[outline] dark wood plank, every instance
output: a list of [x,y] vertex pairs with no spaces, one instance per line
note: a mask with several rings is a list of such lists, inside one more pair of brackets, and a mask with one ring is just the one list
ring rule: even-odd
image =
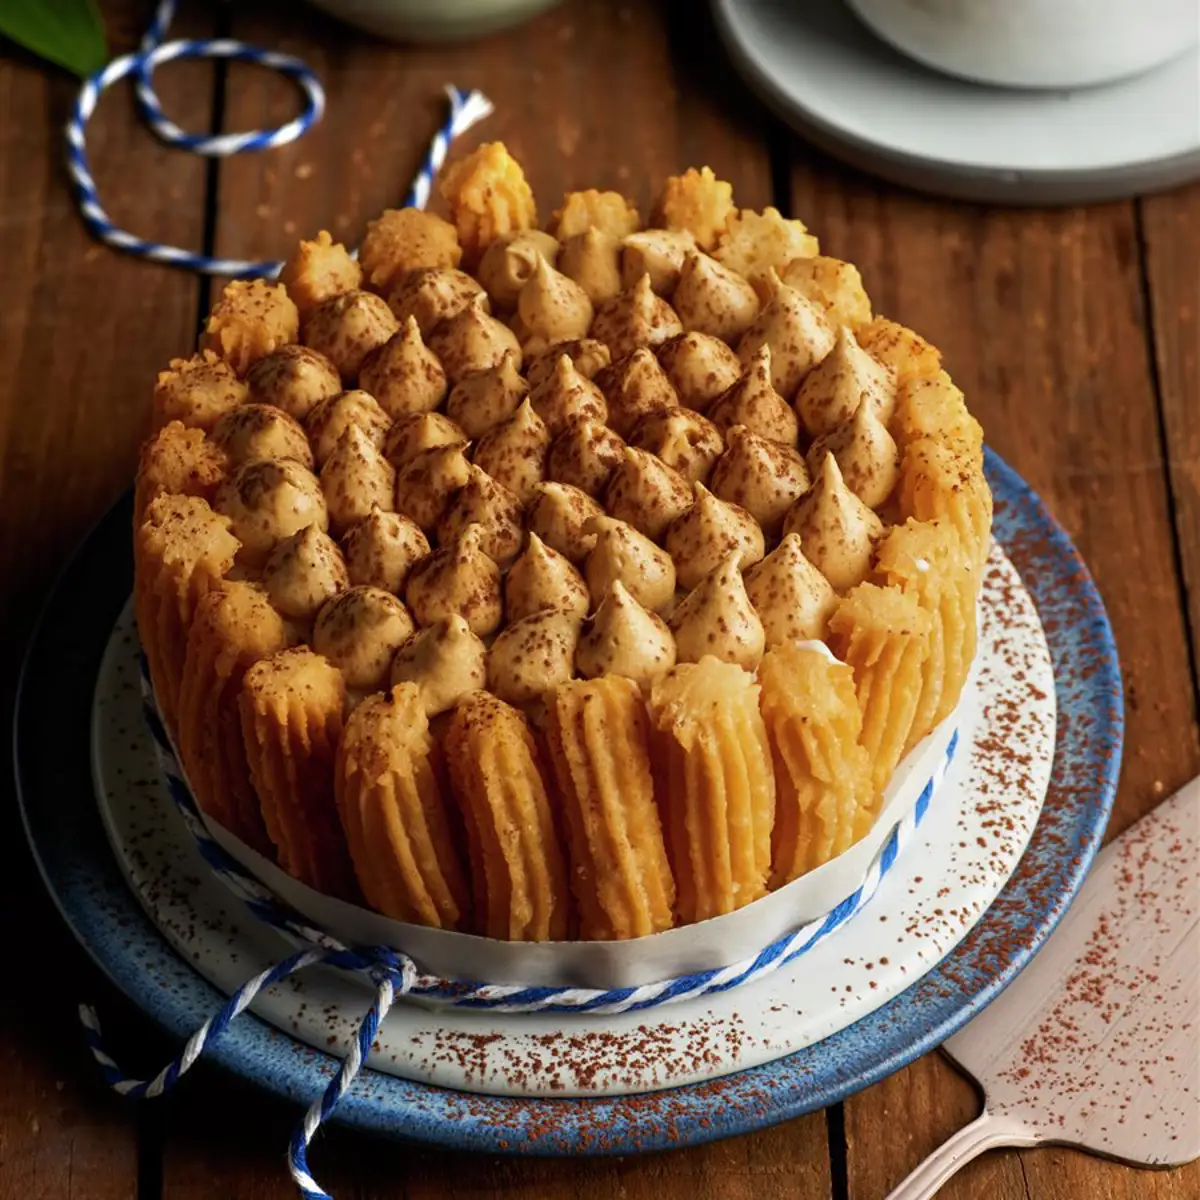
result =
[[[509,34],[462,46],[414,48],[375,43],[305,10],[265,5],[236,16],[235,35],[300,55],[316,69],[327,88],[329,104],[324,122],[305,139],[268,156],[248,156],[221,164],[216,247],[223,254],[277,257],[322,226],[352,243],[379,209],[399,203],[444,112],[441,86],[479,87],[495,102],[497,113],[455,149],[502,138],[523,163],[546,219],[568,189],[591,186],[623,190],[646,212],[664,176],[690,165],[708,164],[733,183],[740,202],[758,207],[771,201],[771,178],[759,111],[729,74],[707,20],[665,18],[671,7],[577,0]],[[511,1194],[530,1197],[687,1195],[749,1198],[761,1190],[806,1200],[830,1194],[825,1118],[817,1114],[779,1129],[720,1145],[645,1160],[540,1162],[464,1156],[376,1142],[337,1129],[322,1137],[312,1159],[319,1178],[336,1193],[375,1197]],[[214,1080],[179,1096],[168,1118],[164,1184],[172,1200],[216,1194],[258,1199],[291,1195],[279,1160],[293,1113],[254,1098],[253,1118],[239,1119],[247,1098],[226,1101],[225,1080]],[[279,123],[294,112],[295,98],[284,84],[258,71],[231,70],[224,116],[228,129]],[[231,1114],[228,1132],[205,1117],[216,1106]]]
[[[1141,299],[1138,240],[1132,203],[1053,212],[999,210],[946,204],[880,185],[798,148],[793,207],[821,237],[825,251],[858,262],[878,310],[916,328],[938,345],[993,444],[1042,495],[1078,544],[1103,593],[1118,641],[1128,696],[1127,754],[1110,837],[1198,771],[1200,759],[1144,309]],[[851,1195],[881,1195],[977,1110],[969,1088],[941,1058],[929,1058],[856,1097],[846,1105]],[[1197,1168],[1173,1175],[1150,1175],[1065,1152],[991,1155],[970,1167],[942,1193],[946,1197],[1144,1194],[1182,1197],[1197,1186]],[[1170,369],[1187,375],[1185,347],[1168,342]]]
[[1187,591],[1193,655],[1200,635],[1200,183],[1185,189],[1145,198],[1139,204],[1150,312],[1152,318],[1155,358],[1161,399],[1167,460],[1179,550]]
[[[64,170],[62,128],[78,85],[4,43],[0,50],[0,254],[3,267],[4,318],[0,322],[0,515],[0,723],[8,729],[19,650],[47,588],[72,547],[130,480],[137,445],[144,432],[155,371],[193,335],[198,295],[195,277],[117,256],[90,241],[77,215]],[[116,1047],[147,1049],[145,1023],[87,960],[59,919],[23,846],[7,764],[0,773],[0,837],[9,850],[0,884],[0,905],[9,915],[5,953],[20,968],[20,983],[0,991],[0,1198],[92,1196],[100,1200],[134,1197],[137,1188],[138,1158],[135,1109],[106,1090],[78,1035],[75,1005],[81,998],[99,1003]],[[197,246],[203,233],[204,164],[160,148],[139,125],[126,94],[104,99],[87,135],[95,176],[115,218],[145,236]],[[198,65],[163,74],[162,95],[177,118],[204,129],[210,118],[212,89],[209,69]],[[103,6],[114,51],[132,49],[151,13],[148,3],[115,0]],[[210,30],[211,16],[196,5],[180,25],[195,32]],[[149,1038],[151,1050],[165,1049],[159,1038]]]
[[[321,77],[328,94],[324,121],[303,139],[266,156],[249,155],[222,162],[217,237],[221,253],[280,257],[322,225],[351,242],[383,207],[399,205],[435,131],[445,119],[444,84],[481,88],[496,104],[496,113],[454,147],[457,154],[481,140],[504,140],[526,169],[543,217],[548,218],[566,190],[591,186],[624,191],[646,212],[666,174],[705,161],[734,184],[740,202],[759,206],[771,200],[771,179],[759,114],[718,56],[705,20],[664,22],[661,6],[611,5],[602,0],[575,0],[516,30],[476,42],[442,47],[401,47],[373,41],[318,15],[277,4],[260,6],[236,20],[237,35],[301,55]],[[225,120],[228,128],[278,124],[295,113],[296,99],[288,84],[251,67],[232,67]]]

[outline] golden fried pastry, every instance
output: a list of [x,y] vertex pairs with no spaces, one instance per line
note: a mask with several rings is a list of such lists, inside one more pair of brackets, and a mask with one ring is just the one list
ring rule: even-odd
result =
[[631,430],[629,445],[652,453],[690,482],[706,482],[713,466],[724,450],[724,441],[718,428],[709,420],[690,408],[677,405],[644,415]]
[[437,535],[440,544],[451,543],[464,528],[475,525],[481,530],[480,545],[484,553],[502,566],[507,566],[519,553],[523,538],[523,512],[520,500],[505,487],[473,463],[469,468],[467,482],[455,495],[437,523]]
[[480,260],[476,272],[478,279],[494,303],[502,310],[515,310],[521,290],[533,275],[539,258],[554,266],[560,251],[558,240],[550,234],[536,229],[525,229],[518,232],[499,237],[490,243]]
[[863,582],[840,600],[830,619],[831,644],[836,655],[853,669],[856,692],[863,719],[860,741],[870,757],[873,798],[870,816],[876,813],[884,791],[908,743],[923,688],[925,662],[929,653],[931,619],[914,593]]
[[554,608],[548,608],[509,622],[492,643],[487,655],[487,686],[489,691],[508,703],[523,706],[536,703],[558,685],[572,678],[581,622],[579,616]]
[[338,747],[334,777],[336,803],[358,883],[366,902],[384,915],[400,921],[446,929],[462,929],[470,912],[469,891],[445,796],[434,766],[435,746],[417,685],[400,682],[389,692],[369,697],[351,714]]
[[737,910],[765,895],[771,864],[771,831],[775,815],[775,786],[770,744],[759,708],[759,687],[752,674],[709,656],[699,662],[677,665],[651,689],[650,708],[663,792],[656,798],[664,817],[670,861],[676,884],[678,919],[686,924]]
[[551,440],[548,429],[526,397],[511,417],[483,435],[476,444],[472,457],[472,462],[515,496],[523,506],[534,498],[536,486],[545,481]]
[[259,459],[292,458],[311,470],[314,465],[312,451],[304,428],[283,410],[265,404],[247,403],[226,413],[212,429],[212,441],[224,450],[230,463],[235,466]]
[[752,362],[755,355],[765,344],[771,348],[771,378],[774,389],[786,399],[792,398],[808,373],[830,353],[836,341],[836,335],[823,310],[796,290],[781,282],[773,270],[767,276],[769,297],[758,316],[739,341],[737,351],[743,365]]
[[766,647],[764,626],[748,596],[739,564],[741,553],[735,549],[681,600],[670,616],[669,625],[675,639],[679,662],[698,662],[707,656],[755,670]]
[[593,304],[582,286],[555,269],[539,253],[530,277],[519,293],[513,327],[523,345],[533,350],[546,349],[562,341],[581,338],[587,335],[593,316]]
[[170,421],[141,447],[135,488],[134,511],[134,529],[140,526],[149,503],[160,494],[174,494],[200,497],[211,503],[218,486],[227,473],[229,464],[226,453],[200,429],[185,427],[180,421]]
[[779,888],[846,851],[869,827],[873,805],[869,757],[859,741],[862,721],[851,668],[833,659],[823,644],[781,643],[765,655],[758,674],[761,687],[760,708],[772,747],[776,788],[775,821],[772,832],[771,889]]
[[256,662],[285,649],[290,644],[284,622],[261,591],[248,583],[226,582],[200,599],[187,632],[187,645],[180,685],[177,746],[192,794],[202,811],[259,853],[272,854],[259,803],[252,783],[241,734],[238,700],[245,672]]
[[593,306],[614,298],[622,289],[620,242],[617,238],[596,228],[588,229],[567,239],[564,243],[557,265],[562,273],[581,287]]
[[363,290],[354,290],[337,295],[323,302],[310,312],[305,321],[302,338],[306,345],[324,355],[336,368],[345,384],[353,385],[366,358],[374,350],[383,345],[399,331],[399,323],[387,303],[379,296]]
[[410,570],[405,589],[405,599],[419,625],[428,626],[447,619],[456,614],[461,615],[475,634],[482,637],[494,632],[501,624],[502,610],[501,578],[498,566],[483,550],[484,531],[480,525],[467,525],[452,542],[445,543]]
[[732,198],[732,185],[716,178],[712,170],[705,165],[698,171],[692,167],[681,175],[667,178],[656,208],[656,222],[671,230],[686,230],[691,233],[702,250],[711,251],[736,211]]
[[334,793],[335,758],[342,731],[346,694],[342,673],[318,653],[302,646],[282,651],[254,664],[246,671],[239,699],[242,732],[246,755],[268,835],[275,846],[280,866],[296,879],[322,893],[353,900],[357,893]]
[[899,503],[902,518],[914,517],[921,521],[945,520],[957,530],[970,559],[977,567],[981,567],[990,552],[993,505],[992,495],[983,472],[979,455],[964,444],[923,437],[909,443],[902,457]]
[[311,622],[326,602],[349,586],[350,580],[345,563],[336,543],[314,524],[306,527],[276,543],[264,565],[261,584],[270,603],[280,614],[302,623]]
[[565,866],[546,788],[537,764],[534,740],[521,713],[483,690],[466,698],[456,709],[447,729],[444,745],[454,795],[465,821],[478,930],[488,937],[518,941],[560,940],[568,934],[569,904]]
[[520,166],[511,156],[502,142],[482,144],[469,155],[446,168],[439,191],[448,204],[468,263],[473,265],[492,241],[506,234],[536,226],[537,216],[533,195]]
[[639,603],[619,579],[614,579],[593,616],[583,624],[575,654],[575,667],[580,674],[589,680],[613,675],[628,678],[642,687],[648,687],[677,663],[675,641],[666,623],[662,618]]
[[640,228],[640,218],[635,204],[617,192],[588,189],[564,194],[562,206],[552,216],[551,227],[556,237],[562,242],[593,229],[611,238],[618,239],[633,233]]
[[510,351],[505,353],[499,364],[466,375],[455,385],[446,402],[446,415],[458,425],[469,439],[475,440],[510,418],[516,411],[529,391],[529,386],[518,370],[516,353]]
[[745,509],[717,497],[697,481],[694,485],[694,501],[691,507],[672,522],[665,534],[665,548],[675,563],[679,587],[693,589],[731,554],[736,554],[739,568],[743,570],[762,560],[765,552],[764,536],[760,525]]
[[897,323],[882,317],[878,317],[856,331],[859,344],[870,354],[893,371],[898,383],[903,384],[913,378],[936,375],[941,370],[941,356],[939,351],[911,330]]
[[981,426],[968,412],[963,395],[944,371],[935,375],[912,378],[899,389],[891,422],[891,431],[902,450],[921,437],[960,442],[974,455],[982,454],[983,434]]
[[827,256],[795,257],[784,266],[775,264],[783,282],[823,307],[834,326],[846,326],[853,330],[869,323],[872,318],[872,308],[859,271],[853,264]]
[[731,348],[718,338],[696,332],[677,335],[658,347],[657,356],[682,405],[703,412],[724,392],[739,380],[743,371],[742,364]]
[[837,596],[829,582],[805,556],[799,535],[792,533],[787,535],[771,553],[744,572],[746,592],[762,623],[767,648],[799,640],[823,640],[827,634],[828,621],[837,603]]
[[440,362],[424,343],[416,317],[409,316],[400,330],[366,356],[359,371],[359,381],[363,389],[375,397],[382,409],[393,419],[416,413],[430,412],[437,408],[446,396],[448,381]]
[[774,385],[773,357],[770,345],[764,342],[749,359],[740,378],[708,408],[708,417],[722,432],[739,425],[788,448],[796,447],[800,424],[795,413]]
[[562,554],[573,563],[580,563],[595,545],[595,534],[585,530],[591,517],[602,516],[604,511],[594,499],[577,487],[557,482],[548,482],[536,486],[535,494],[526,511],[526,525],[531,533],[536,533],[548,546]]
[[169,370],[159,372],[153,397],[153,429],[157,431],[173,420],[187,426],[211,432],[221,418],[245,402],[248,395],[247,385],[239,379],[230,365],[210,350],[204,350],[187,359],[172,359]]
[[547,709],[547,739],[560,801],[566,816],[572,883],[580,914],[580,936],[593,940],[624,939],[649,935],[672,927],[675,890],[656,802],[648,746],[648,724],[644,701],[634,682],[613,676],[585,682],[566,682],[556,689]]
[[249,390],[249,399],[257,403],[272,405],[281,409],[300,422],[305,422],[311,412],[318,404],[342,391],[342,384],[336,368],[325,356],[306,346],[292,343],[256,361],[247,373],[246,380]]
[[547,546],[536,533],[531,532],[524,550],[513,564],[504,581],[505,611],[510,622],[546,609],[562,611],[582,620],[591,607],[590,592],[582,574],[565,556]]
[[414,633],[397,651],[392,661],[391,678],[393,684],[410,683],[418,688],[420,702],[426,715],[432,717],[449,711],[468,695],[486,686],[487,648],[461,615],[454,614]]
[[409,518],[399,513],[373,506],[367,516],[349,528],[342,541],[342,550],[350,584],[376,587],[400,595],[411,568],[431,552],[430,543],[418,525]]
[[532,406],[547,428],[552,438],[556,437],[572,423],[582,420],[606,421],[608,413],[603,394],[597,384],[579,372],[571,358],[565,353],[560,356],[553,372],[545,376],[529,393]]
[[389,511],[393,508],[396,485],[396,472],[373,441],[359,426],[352,424],[347,427],[320,471],[320,481],[327,508],[330,528],[339,536],[364,519],[375,509]]
[[564,355],[571,359],[572,364],[578,374],[591,380],[600,369],[608,365],[613,360],[608,346],[594,338],[586,337],[557,343],[537,353],[526,357],[524,368],[525,376],[531,389],[537,388],[558,369],[559,359]]
[[629,523],[652,540],[661,540],[671,522],[684,513],[692,504],[692,490],[682,476],[653,455],[645,451],[626,446],[623,461],[614,472],[605,491],[605,506],[610,516]]
[[624,238],[621,244],[621,278],[623,288],[632,288],[644,275],[649,277],[651,289],[658,295],[669,299],[678,283],[683,264],[687,254],[697,249],[696,238],[689,230],[671,230],[653,229],[634,233]]
[[814,476],[813,485],[788,513],[784,522],[784,534],[799,533],[807,558],[817,567],[836,590],[844,591],[863,581],[868,574],[875,545],[883,533],[883,525],[879,517],[847,487],[834,456],[828,453]]
[[762,436],[743,425],[735,425],[727,429],[725,450],[714,465],[708,482],[714,494],[743,508],[753,516],[769,537],[777,534],[787,513],[796,501],[812,485],[804,460],[796,450],[773,439]]
[[750,280],[763,276],[771,269],[781,273],[786,265],[796,259],[804,260],[818,254],[819,244],[801,220],[784,218],[776,208],[769,206],[760,213],[743,209],[731,215],[713,253],[715,258],[729,269]]
[[187,636],[200,600],[220,583],[233,564],[240,544],[231,531],[230,519],[214,511],[201,497],[165,495],[154,498],[146,508],[145,519],[135,534],[135,610],[140,640],[146,655],[160,714],[168,731],[174,733]]
[[589,418],[584,418],[570,422],[551,443],[546,463],[546,471],[549,479],[576,487],[594,497],[602,494],[616,468],[623,461],[624,441],[601,421]]
[[382,293],[394,286],[411,271],[424,269],[457,268],[462,256],[455,227],[438,216],[414,207],[385,209],[376,220],[368,221],[359,252],[359,261],[366,279],[373,290]]
[[397,471],[395,501],[396,509],[413,520],[426,535],[433,532],[455,496],[471,477],[471,465],[466,457],[464,445],[451,444],[420,451],[407,460]]
[[403,277],[386,294],[387,303],[401,325],[411,316],[416,320],[423,338],[428,338],[433,329],[443,321],[454,317],[472,304],[481,304],[486,312],[490,307],[485,290],[481,284],[463,271],[451,268],[430,268],[411,272]]
[[654,348],[684,331],[679,319],[668,303],[653,292],[649,275],[644,275],[634,283],[598,307],[591,328],[590,337],[607,344],[614,359],[620,359],[642,346]]
[[242,545],[238,553],[239,562],[252,567],[262,564],[278,541],[311,524],[326,532],[328,528],[328,514],[321,486],[312,472],[293,459],[251,461],[236,469],[217,489],[214,507],[231,521],[232,531]]
[[917,743],[956,708],[976,650],[976,601],[978,577],[953,526],[941,521],[921,522],[912,519],[892,529],[880,543],[875,572],[880,582],[914,594],[930,618],[929,654],[925,662],[922,689],[906,749]]
[[331,598],[318,612],[312,635],[312,648],[340,669],[348,688],[371,692],[384,686],[388,679],[393,656],[414,632],[413,620],[405,606],[391,593],[370,586],[354,586]]
[[645,347],[639,347],[598,372],[593,382],[603,392],[607,407],[607,423],[619,436],[628,437],[635,424],[644,416],[678,406],[678,396],[652,351]]
[[869,507],[878,509],[884,506],[899,481],[900,473],[900,455],[895,442],[878,416],[875,406],[865,398],[849,420],[813,441],[807,457],[807,464],[811,473],[816,475],[827,455],[836,459],[847,486]]
[[504,323],[489,315],[484,303],[487,297],[479,296],[455,314],[434,327],[429,336],[429,345],[440,361],[451,384],[456,384],[469,374],[499,366],[507,353],[511,354],[518,368],[522,363],[522,353],[518,338]]
[[296,306],[302,320],[320,304],[340,294],[361,288],[362,269],[343,244],[334,242],[330,234],[322,229],[314,240],[308,241],[302,240],[280,271],[279,280]]
[[676,567],[671,555],[630,524],[614,517],[599,515],[588,521],[584,529],[594,537],[594,544],[587,555],[584,570],[591,597],[601,597],[607,594],[614,582],[621,582],[639,603],[652,611],[661,612],[672,606],[676,588]]
[[384,443],[384,455],[398,470],[422,451],[443,447],[459,446],[465,447],[469,439],[458,424],[441,412],[413,414],[397,419],[388,431]]
[[807,432],[815,437],[831,433],[853,417],[856,411],[865,404],[872,408],[883,425],[889,424],[895,403],[896,387],[891,370],[873,358],[860,347],[850,329],[842,326],[832,352],[805,378],[796,395],[795,406]]
[[731,344],[736,342],[751,325],[758,313],[760,305],[757,293],[747,280],[708,255],[693,251],[685,258],[678,283],[672,295],[672,304],[685,330],[708,334]]
[[235,280],[226,285],[218,302],[209,315],[200,342],[201,351],[212,350],[242,377],[255,362],[283,346],[296,341],[299,333],[299,314],[284,285],[255,280]]

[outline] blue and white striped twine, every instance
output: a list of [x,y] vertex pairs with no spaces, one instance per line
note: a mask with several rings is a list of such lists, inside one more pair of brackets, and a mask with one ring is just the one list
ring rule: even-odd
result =
[[[155,135],[168,145],[208,157],[221,157],[276,148],[298,139],[320,120],[325,106],[325,93],[317,77],[300,59],[230,39],[198,39],[164,40],[175,15],[178,0],[161,0],[137,51],[117,58],[87,79],[80,90],[65,132],[68,169],[74,183],[81,215],[92,235],[114,249],[153,261],[209,275],[274,278],[281,270],[282,262],[218,258],[142,238],[117,226],[103,207],[88,163],[85,136],[87,125],[104,90],[132,74],[139,111]],[[172,60],[211,58],[248,62],[267,67],[295,81],[306,97],[303,112],[280,127],[209,136],[186,133],[167,117],[153,88],[152,75],[157,67]],[[478,91],[465,92],[448,85],[449,116],[435,138],[403,204],[424,209],[434,178],[444,162],[450,142],[493,111],[491,103]]]
[[857,914],[871,899],[920,824],[956,753],[960,736],[955,730],[940,763],[913,806],[893,827],[858,888],[829,913],[780,938],[757,953],[727,967],[697,972],[650,984],[606,990],[570,987],[499,985],[443,979],[420,972],[411,959],[401,951],[383,946],[351,948],[312,926],[231,858],[207,831],[159,717],[143,660],[144,713],[171,795],[208,866],[245,902],[255,916],[307,946],[247,982],[190,1038],[179,1055],[151,1080],[127,1078],[105,1049],[96,1011],[81,1005],[80,1016],[91,1051],[113,1090],[135,1098],[153,1098],[169,1090],[205,1050],[254,1000],[263,989],[306,967],[319,964],[367,974],[377,992],[335,1077],[308,1110],[294,1132],[288,1150],[289,1170],[305,1200],[333,1200],[310,1175],[306,1151],[319,1126],[334,1113],[370,1053],[378,1029],[396,996],[411,995],[433,1004],[506,1013],[580,1012],[614,1014],[656,1007],[725,991],[760,980],[801,956]]

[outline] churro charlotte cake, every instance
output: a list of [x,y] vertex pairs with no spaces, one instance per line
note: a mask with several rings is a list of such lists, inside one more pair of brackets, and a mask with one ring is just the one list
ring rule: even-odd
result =
[[440,188],[449,219],[413,209],[387,211],[369,225],[357,259],[323,232],[298,246],[276,282],[232,282],[223,291],[192,354],[160,373],[135,490],[135,611],[159,708],[203,812],[306,885],[403,921],[509,940],[631,939],[734,911],[832,860],[869,832],[896,766],[956,706],[975,654],[977,593],[990,539],[991,496],[983,475],[982,434],[932,345],[873,310],[857,268],[824,254],[801,221],[736,207],[731,186],[703,167],[668,179],[648,223],[621,194],[571,192],[543,226],[521,166],[496,142],[450,167]]

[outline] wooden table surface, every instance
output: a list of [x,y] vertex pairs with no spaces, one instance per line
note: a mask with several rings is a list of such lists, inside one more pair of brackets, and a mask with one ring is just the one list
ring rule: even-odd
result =
[[[1127,751],[1111,836],[1199,771],[1196,640],[1200,635],[1200,187],[1134,201],[1055,211],[969,207],[910,194],[835,164],[777,125],[736,80],[699,5],[571,0],[524,28],[472,45],[420,50],[376,44],[295,4],[186,5],[176,30],[196,35],[224,32],[304,56],[326,84],[329,111],[315,132],[284,150],[212,164],[162,148],[139,126],[127,93],[106,97],[88,136],[96,177],[116,220],[146,237],[236,256],[277,258],[321,226],[352,243],[372,214],[401,198],[441,113],[441,85],[480,86],[498,106],[480,136],[504,139],[523,164],[547,214],[565,189],[594,185],[631,194],[645,210],[664,175],[708,162],[745,207],[772,203],[805,219],[828,252],[859,263],[876,307],[934,340],[996,448],[1038,490],[1076,541],[1100,586],[1115,628],[1127,687]],[[75,95],[73,82],[4,44],[0,49],[0,647],[7,709],[22,643],[47,589],[72,547],[130,481],[156,370],[192,343],[210,291],[197,277],[118,256],[90,242],[79,221],[62,166],[61,126]],[[7,862],[0,883],[7,946],[0,997],[0,1198],[290,1198],[282,1152],[297,1111],[203,1065],[169,1099],[137,1109],[106,1091],[82,1047],[73,1012],[78,999],[96,1000],[133,1069],[155,1070],[173,1049],[105,982],[72,941],[39,884],[11,803],[2,805]],[[527,1161],[456,1155],[376,1141],[337,1128],[322,1136],[312,1158],[319,1178],[339,1196],[715,1197],[878,1198],[978,1109],[974,1090],[936,1052],[833,1109],[713,1146],[626,1160]],[[1200,1195],[1200,1165],[1173,1172],[1141,1172],[1064,1149],[989,1153],[945,1189],[946,1198],[1185,1198]],[[278,124],[296,111],[289,85],[255,68],[184,64],[161,71],[160,88],[169,113],[190,130]],[[113,51],[132,49],[151,13],[148,0],[104,4]]]

